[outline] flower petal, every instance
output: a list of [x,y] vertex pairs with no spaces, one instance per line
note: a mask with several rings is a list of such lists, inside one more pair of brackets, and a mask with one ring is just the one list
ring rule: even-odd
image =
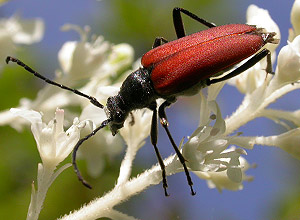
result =
[[278,70],[276,73],[274,80],[277,80],[279,84],[283,85],[294,82],[298,81],[300,78],[300,36],[299,34],[292,42],[288,42],[288,44],[281,49],[278,56]]
[[289,40],[292,41],[296,36],[300,35],[300,0],[295,0],[291,11],[291,22],[293,26],[293,29],[291,34],[290,32]]

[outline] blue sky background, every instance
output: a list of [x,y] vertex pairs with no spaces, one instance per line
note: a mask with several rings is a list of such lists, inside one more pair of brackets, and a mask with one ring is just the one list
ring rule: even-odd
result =
[[[192,175],[197,193],[194,197],[190,196],[189,189],[184,174],[178,174],[168,178],[170,198],[163,197],[162,185],[152,187],[140,196],[134,197],[127,203],[131,205],[129,212],[127,206],[120,205],[119,209],[142,219],[165,219],[169,216],[176,216],[176,213],[168,213],[168,210],[177,210],[183,219],[215,219],[248,220],[271,219],[270,214],[276,210],[276,204],[287,195],[293,194],[294,190],[299,191],[299,174],[300,163],[289,155],[279,149],[257,146],[252,151],[248,151],[247,160],[258,165],[257,169],[252,169],[247,173],[256,177],[252,183],[245,183],[244,190],[236,192],[224,191],[220,194],[217,190],[208,189],[206,182]],[[58,68],[57,53],[64,42],[78,39],[78,35],[73,32],[61,32],[60,27],[66,23],[71,23],[83,26],[87,24],[92,27],[92,33],[104,35],[107,40],[117,43],[130,42],[131,37],[126,36],[124,41],[121,34],[118,39],[105,31],[110,22],[114,22],[114,12],[110,10],[115,0],[96,1],[92,0],[67,0],[63,1],[59,0],[46,1],[32,0],[10,1],[0,8],[0,14],[4,17],[9,16],[16,12],[27,18],[41,17],[46,25],[45,35],[42,41],[34,46],[26,47],[28,51],[32,50],[34,57],[42,57],[36,61],[37,67],[51,74]],[[268,9],[272,17],[281,29],[281,43],[279,48],[286,44],[288,31],[291,26],[290,21],[290,11],[294,0],[275,1],[271,0],[252,0],[239,1],[231,0],[227,1],[215,1],[215,5],[196,8],[185,8],[202,17],[202,10],[205,18],[216,23],[214,17],[217,17],[218,24],[234,22],[239,23],[244,23],[246,10],[249,4],[255,4],[260,7]],[[195,96],[194,98],[180,98],[179,102],[167,111],[170,123],[170,129],[178,143],[183,136],[190,135],[197,126],[199,110],[199,97]],[[225,86],[217,100],[224,116],[232,113],[244,97],[234,88],[230,86]],[[245,135],[268,135],[277,134],[284,129],[265,119],[258,119],[241,129]],[[157,161],[151,145],[147,144],[138,154],[136,164],[146,169]],[[290,110],[299,109],[299,92],[286,96],[288,97],[271,106],[275,108]],[[173,151],[164,133],[160,131],[159,146],[163,155],[167,156]],[[167,22],[171,22],[171,11],[174,6],[182,6],[182,1],[164,1],[170,3]],[[146,48],[150,48],[152,43],[148,43],[142,48],[137,48],[137,57],[142,55]],[[118,30],[122,25],[122,19],[113,25],[117,25],[109,28]],[[169,39],[175,38],[175,33],[166,33]],[[141,35],[140,31],[149,27],[143,27],[132,34]],[[154,10],[160,6],[154,3],[153,7],[148,10]],[[160,36],[166,36],[162,32]]]

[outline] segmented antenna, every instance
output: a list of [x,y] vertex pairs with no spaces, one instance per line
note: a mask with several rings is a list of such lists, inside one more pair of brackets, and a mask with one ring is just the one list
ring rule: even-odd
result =
[[95,97],[90,96],[83,93],[78,90],[70,88],[66,86],[53,81],[49,79],[37,72],[27,65],[18,59],[10,56],[9,55],[6,59],[6,63],[13,62],[24,68],[27,71],[31,73],[35,76],[50,84],[61,88],[72,92],[76,94],[85,98],[89,99],[92,104],[100,108],[104,108],[104,106],[100,103],[99,103]]

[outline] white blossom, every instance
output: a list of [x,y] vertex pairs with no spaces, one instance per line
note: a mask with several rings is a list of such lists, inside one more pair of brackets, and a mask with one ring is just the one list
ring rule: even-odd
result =
[[16,115],[22,117],[27,120],[31,123],[31,129],[37,144],[37,147],[39,151],[43,164],[51,164],[51,166],[55,167],[67,157],[73,149],[75,145],[78,141],[80,136],[80,129],[85,126],[85,122],[82,123],[81,124],[77,118],[75,118],[72,126],[65,132],[63,128],[64,118],[64,111],[59,109],[56,110],[55,118],[47,124],[42,121],[42,115],[35,111],[31,110],[11,109],[11,112]]
[[286,84],[295,82],[300,79],[300,36],[297,36],[292,42],[288,42],[288,44],[281,49],[278,56],[278,64],[276,74],[274,80],[276,80],[279,85],[282,86]]
[[293,40],[296,36],[300,35],[300,0],[295,0],[295,1],[292,8],[291,13],[291,17],[290,15],[291,22],[293,26],[293,29],[289,29],[289,41],[293,41]]
[[250,166],[247,161],[243,157],[239,157],[239,162],[241,170],[241,176],[239,176],[240,180],[241,181],[235,181],[229,178],[228,177],[228,172],[225,170],[216,172],[214,171],[210,172],[210,171],[205,172],[199,171],[193,171],[199,178],[207,180],[208,187],[211,188],[217,188],[220,193],[221,191],[225,189],[234,191],[243,189],[243,181],[252,181],[254,177],[248,176],[244,173],[250,168]]
[[[271,17],[268,11],[269,10],[262,9],[255,5],[250,5],[247,10],[247,14],[246,17],[247,21],[246,23],[250,25],[255,25],[259,28],[263,28],[268,32],[275,32],[276,34],[276,38],[279,39],[281,38],[280,31],[278,26]],[[264,46],[272,52],[274,52],[278,45],[276,44],[266,44],[268,45]]]
[[1,62],[0,66],[2,69],[5,58],[9,55],[13,55],[16,49],[16,44],[30,44],[38,42],[42,39],[44,32],[44,24],[42,20],[38,18],[34,19],[21,19],[19,16],[15,15],[7,19],[4,18],[0,19],[0,48],[1,46],[0,54],[0,58]]
[[124,124],[124,127],[119,131],[124,140],[127,146],[126,153],[123,161],[120,168],[120,172],[117,184],[121,184],[127,182],[131,174],[131,170],[133,161],[138,151],[145,143],[145,139],[149,136],[153,112],[148,109],[142,109],[144,110],[139,110],[132,113],[127,119]]
[[0,22],[0,29],[2,33],[5,32],[9,35],[14,43],[21,44],[30,44],[35,43],[40,41],[43,36],[44,32],[44,24],[42,20],[41,19],[21,20],[19,16],[15,15],[16,16],[13,16],[8,19],[1,19]]
[[[235,77],[229,80],[229,84],[236,86],[240,92],[245,94],[247,93],[251,93],[257,88],[261,86],[264,82],[266,78],[266,71],[265,71],[267,64],[266,59],[262,59],[261,61],[257,63],[251,68],[247,70]],[[267,32],[276,32],[275,39],[280,39],[280,31],[277,25],[273,20],[269,14],[267,10],[262,9],[254,5],[250,5],[247,10],[247,24],[251,25],[255,25],[259,28],[263,28],[267,30]],[[279,44],[268,44],[263,47],[269,49],[272,55],[272,63],[276,62],[275,61],[275,50]]]
[[104,41],[103,37],[94,37],[91,42],[88,42],[89,27],[85,27],[85,29],[82,29],[77,26],[73,25],[64,25],[62,29],[65,31],[73,30],[77,31],[80,35],[81,41],[70,41],[65,43],[62,47],[58,54],[58,58],[63,72],[67,77],[67,79],[76,81],[84,79],[87,79],[96,74],[100,71],[103,64],[106,60],[110,50],[111,45],[107,42]]
[[32,188],[31,202],[28,211],[27,220],[33,220],[38,218],[40,212],[49,187],[59,174],[65,169],[71,165],[68,164],[63,166],[56,171],[55,170],[58,165],[70,154],[80,137],[80,130],[84,127],[86,122],[79,122],[79,120],[75,118],[72,126],[65,132],[63,127],[64,119],[64,111],[60,109],[56,109],[55,118],[47,124],[43,122],[41,113],[31,110],[11,109],[12,113],[19,117],[22,117],[31,123],[31,129],[37,144],[38,150],[43,163],[38,164],[37,187],[37,191],[35,188],[33,183]]
[[[212,176],[217,173],[215,177],[219,177],[222,172],[222,179],[215,178],[214,181],[215,186],[218,186],[217,180],[224,181],[225,177],[224,174],[225,172],[228,179],[227,183],[238,183],[240,187],[243,187],[241,183],[243,179],[242,176],[247,176],[242,172],[246,170],[240,165],[240,154],[246,155],[246,153],[243,149],[227,148],[234,143],[235,136],[231,137],[223,135],[226,129],[225,122],[222,117],[219,107],[215,101],[207,101],[202,94],[201,99],[201,105],[207,106],[208,110],[203,110],[201,117],[210,118],[206,123],[201,125],[192,135],[183,147],[183,155],[187,161],[188,166],[200,177],[205,175]],[[212,179],[207,177],[207,178],[211,183]],[[216,122],[211,126],[212,121]],[[219,191],[223,187],[218,187]],[[210,184],[211,188],[212,184]]]
[[263,136],[257,137],[251,137],[253,143],[258,144],[278,147],[284,150],[296,158],[300,160],[300,144],[299,146],[300,138],[300,127],[293,129],[279,135],[270,136],[264,137]]

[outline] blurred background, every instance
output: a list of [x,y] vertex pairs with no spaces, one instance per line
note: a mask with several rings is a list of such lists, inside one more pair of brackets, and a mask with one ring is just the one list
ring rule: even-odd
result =
[[[150,1],[140,0],[95,0],[51,1],[27,0],[17,1],[12,0],[0,8],[0,17],[8,17],[16,13],[25,18],[42,18],[46,26],[44,39],[39,43],[21,47],[17,55],[37,70],[51,77],[59,67],[57,54],[64,42],[80,39],[76,32],[61,32],[59,28],[66,23],[91,26],[92,34],[103,35],[105,39],[116,44],[125,42],[133,46],[136,59],[150,49],[156,36],[163,36],[169,40],[176,39],[171,14],[175,6],[182,7],[216,24],[245,23],[246,8],[251,4],[267,9],[280,28],[282,37],[279,49],[286,44],[290,22],[290,11],[294,0],[277,1],[269,0],[229,0],[225,1],[217,0],[154,0]],[[141,219],[228,219],[233,220],[288,219],[293,220],[300,219],[300,162],[281,150],[274,148],[255,146],[254,150],[248,151],[247,160],[258,165],[256,169],[249,170],[247,174],[255,177],[253,182],[244,184],[244,190],[234,192],[225,190],[221,194],[215,189],[208,189],[205,181],[192,176],[197,194],[191,197],[184,173],[168,177],[170,197],[165,197],[161,184],[151,187],[144,192],[121,205],[116,209]],[[25,219],[30,199],[31,183],[36,176],[37,164],[40,160],[33,137],[28,128],[19,133],[7,126],[0,129],[0,219]],[[93,190],[88,190],[79,183],[71,168],[58,177],[50,189],[44,205],[45,209],[41,211],[40,219],[53,219],[80,207],[82,203],[89,201],[97,195],[101,195],[111,189],[116,182],[123,153],[115,161],[107,161],[106,171],[98,178],[90,183],[97,187]],[[43,83],[25,72],[21,68],[5,67],[0,76],[0,111],[17,105],[21,97],[34,98],[38,90],[43,87]],[[170,129],[177,143],[185,136],[190,135],[197,127],[199,116],[199,97],[180,98],[173,107],[167,110],[170,123]],[[256,135],[271,135],[283,132],[283,128],[266,119],[258,119],[239,129],[247,136]],[[243,97],[234,87],[226,85],[217,99],[224,116],[229,115],[237,108]],[[156,163],[156,157],[148,139],[146,144],[137,155],[134,165],[134,175]],[[299,109],[299,90],[280,100],[271,106],[278,109],[293,110]],[[161,128],[158,145],[163,156],[166,157],[173,153],[172,148]],[[187,33],[193,33],[203,28],[200,24],[184,17]]]

